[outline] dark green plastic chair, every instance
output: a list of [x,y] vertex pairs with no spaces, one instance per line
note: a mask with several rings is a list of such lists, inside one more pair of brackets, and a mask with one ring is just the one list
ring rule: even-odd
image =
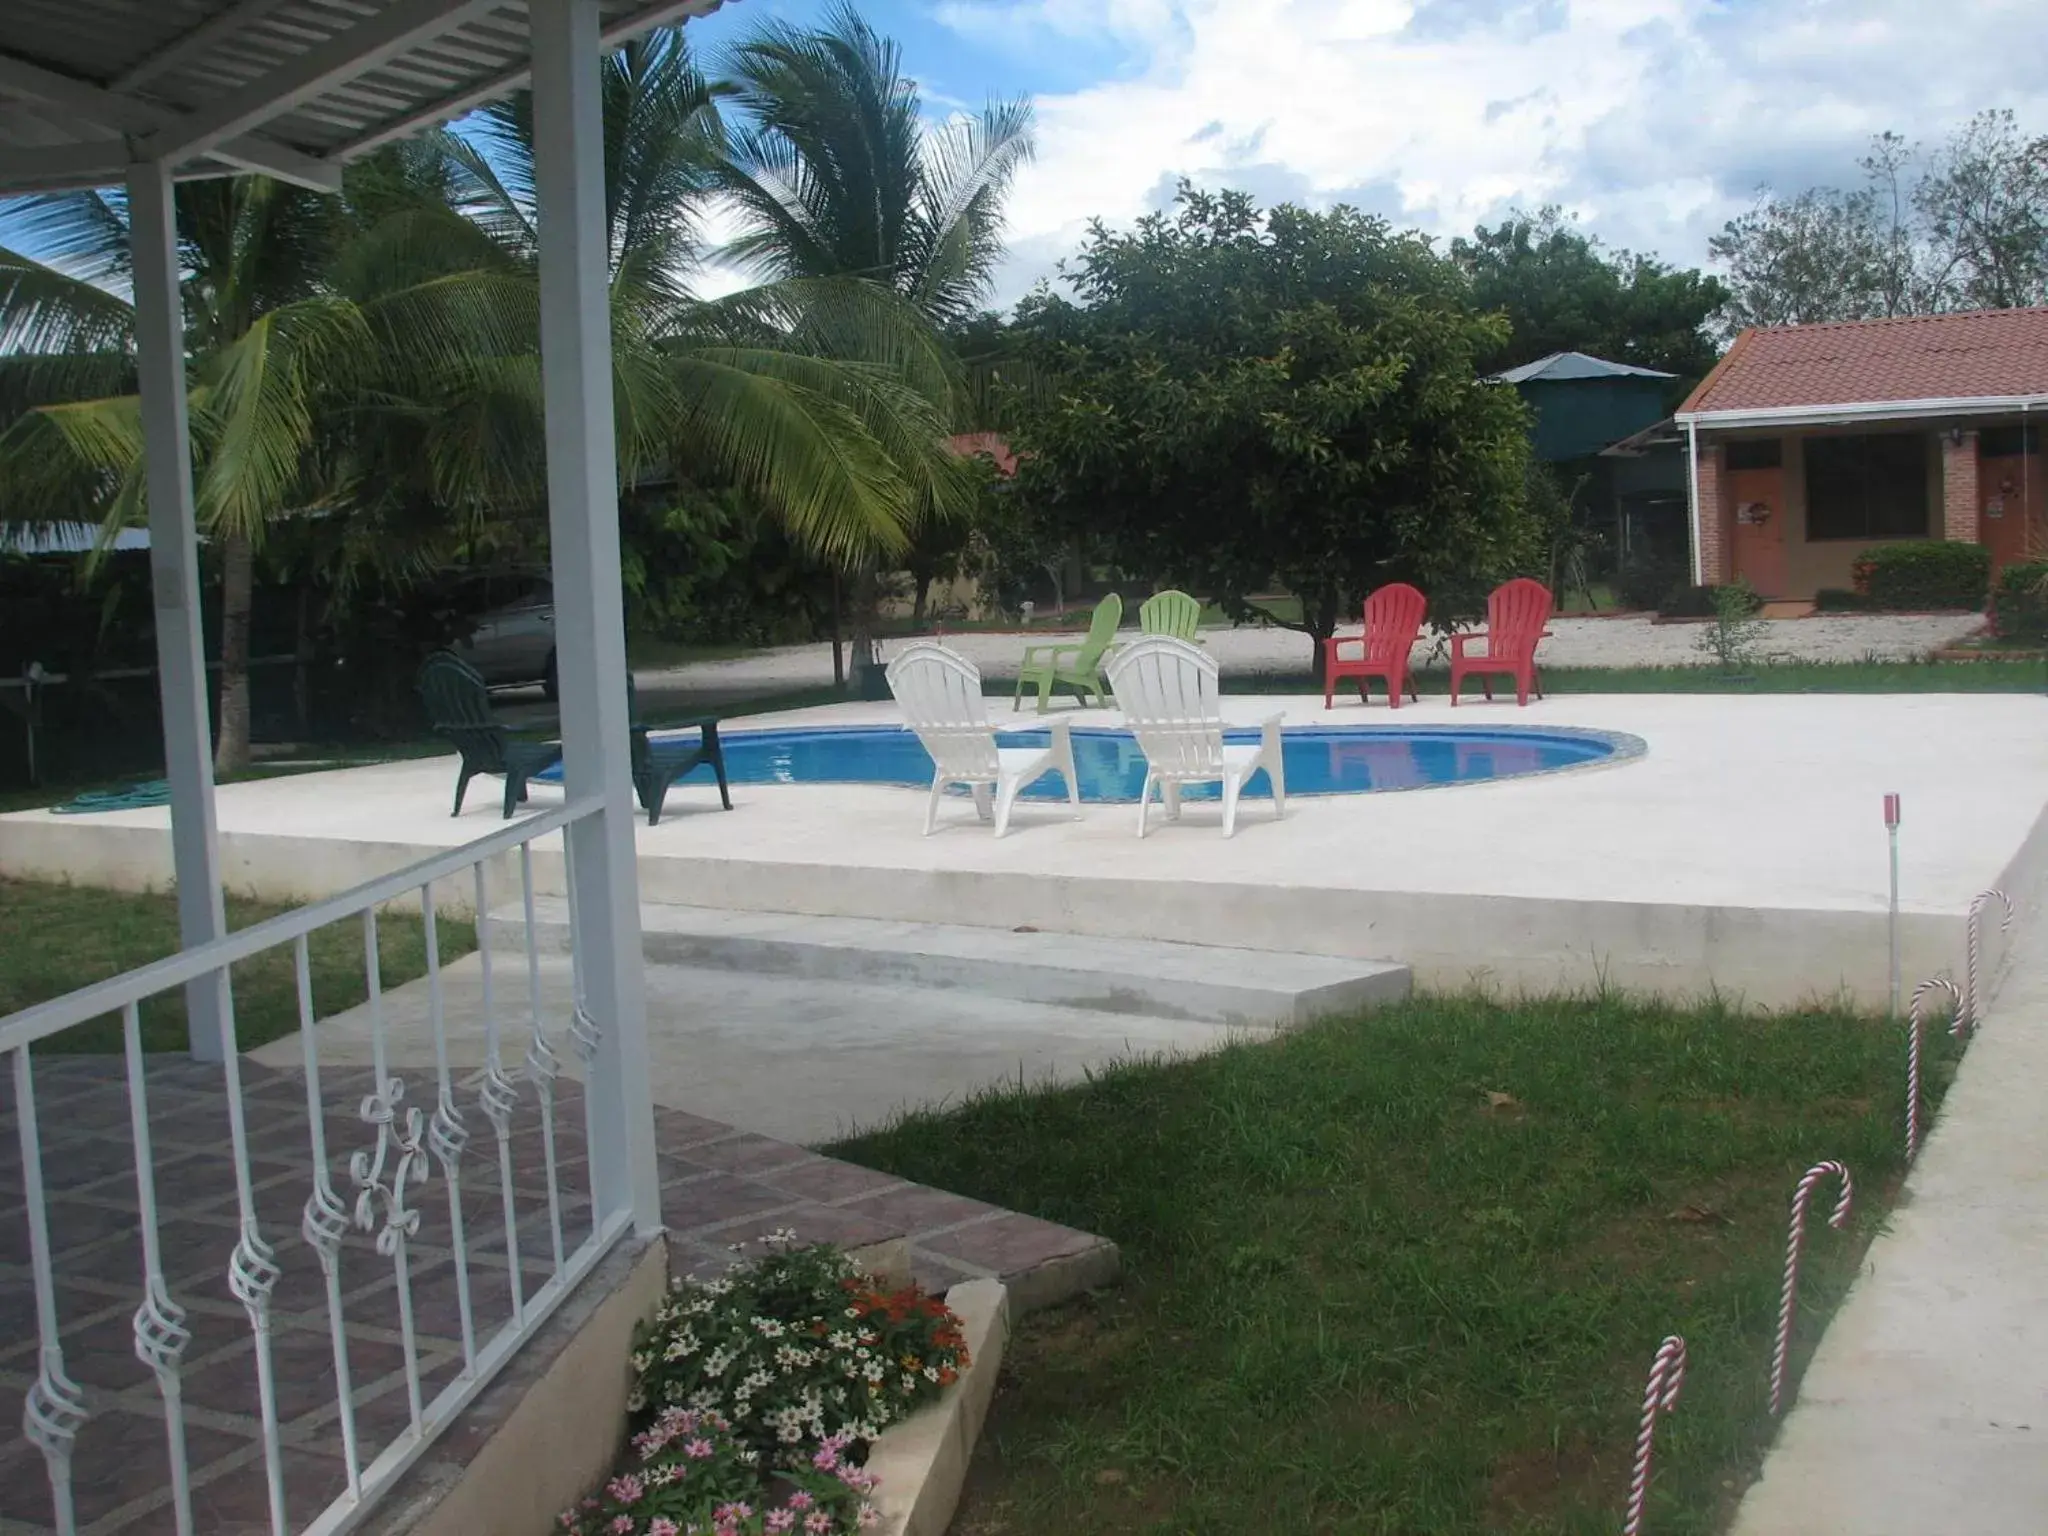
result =
[[470,780],[480,774],[503,774],[505,785],[503,813],[508,820],[527,797],[527,780],[561,761],[561,744],[517,736],[494,718],[487,683],[467,662],[449,652],[436,652],[422,665],[416,682],[434,732],[449,739],[462,756],[452,814],[459,817]]
[[631,725],[631,771],[637,797],[647,813],[649,826],[657,825],[669,787],[707,761],[713,768],[724,809],[730,811],[732,806],[716,716],[699,716],[672,722],[675,728],[696,728],[700,734],[697,743],[652,741],[647,727],[638,722],[637,693],[628,674],[628,700]]

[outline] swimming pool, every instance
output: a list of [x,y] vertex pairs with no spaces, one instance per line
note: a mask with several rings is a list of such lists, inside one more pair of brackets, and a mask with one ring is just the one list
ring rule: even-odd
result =
[[[1641,741],[1612,733],[1563,729],[1423,727],[1351,727],[1308,725],[1283,730],[1283,757],[1289,794],[1346,794],[1403,790],[1551,773],[1640,754]],[[722,736],[728,776],[735,783],[868,783],[928,787],[933,763],[913,733],[902,727],[875,725],[726,731]],[[1071,733],[1083,801],[1136,803],[1144,778],[1144,761],[1128,731],[1085,726]],[[1026,789],[1023,799],[1065,799],[1064,777],[1054,772]],[[998,735],[1004,746],[1043,745],[1047,730],[1023,728]],[[1269,797],[1270,787],[1262,771],[1246,789],[1249,796]],[[1229,741],[1257,741],[1256,728],[1226,730]],[[1188,799],[1214,798],[1220,791],[1214,785],[1189,788]],[[710,769],[699,767],[683,783],[710,781]],[[694,740],[695,731],[676,732],[679,740]]]

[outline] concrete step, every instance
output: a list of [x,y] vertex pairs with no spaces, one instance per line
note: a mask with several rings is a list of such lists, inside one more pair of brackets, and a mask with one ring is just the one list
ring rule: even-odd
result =
[[[1316,955],[977,927],[740,911],[649,903],[642,907],[645,958],[649,963],[734,971],[774,977],[964,991],[1060,1007],[1249,1027],[1282,1028],[1408,996],[1411,980],[1407,966]],[[567,941],[566,902],[543,898],[535,910],[542,950],[563,951]],[[488,919],[493,947],[523,947],[524,921],[518,907],[495,910]]]

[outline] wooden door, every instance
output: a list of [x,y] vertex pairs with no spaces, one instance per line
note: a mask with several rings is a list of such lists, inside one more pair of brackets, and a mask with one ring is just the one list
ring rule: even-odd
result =
[[1980,507],[1978,538],[1991,552],[1994,571],[2016,561],[2048,556],[2048,484],[2048,459],[2039,454],[2023,456],[2017,454],[1983,458],[1979,467]]
[[1734,511],[1732,555],[1734,575],[1747,581],[1762,597],[1771,598],[1785,596],[1785,515],[1782,468],[1776,467],[1737,470],[1728,473],[1729,491]]

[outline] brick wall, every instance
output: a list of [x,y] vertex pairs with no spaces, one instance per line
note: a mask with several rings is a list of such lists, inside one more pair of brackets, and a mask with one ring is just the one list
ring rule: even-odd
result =
[[1942,436],[1942,538],[1951,541],[1975,542],[1978,538],[1980,505],[1978,435],[1975,431],[1965,431],[1957,442],[1949,433]]
[[1698,452],[1697,477],[1698,534],[1703,585],[1718,585],[1727,582],[1731,576],[1730,528],[1724,498],[1723,452],[1718,444],[1701,443]]

